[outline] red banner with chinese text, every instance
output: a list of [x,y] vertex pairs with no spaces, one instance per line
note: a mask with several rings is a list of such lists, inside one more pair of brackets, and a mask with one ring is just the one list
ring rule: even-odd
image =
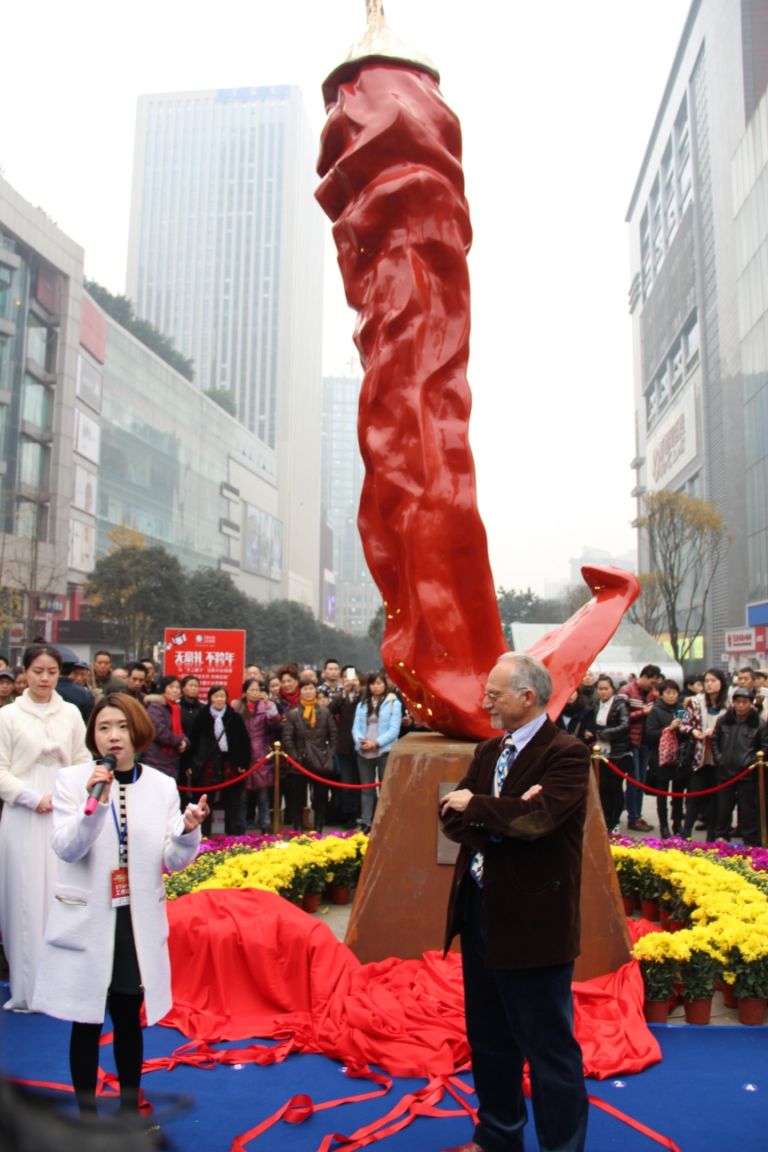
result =
[[169,628],[165,630],[163,670],[165,674],[180,677],[194,675],[199,679],[201,687],[200,698],[204,701],[208,690],[214,684],[226,685],[229,700],[238,699],[241,695],[245,663],[245,630]]

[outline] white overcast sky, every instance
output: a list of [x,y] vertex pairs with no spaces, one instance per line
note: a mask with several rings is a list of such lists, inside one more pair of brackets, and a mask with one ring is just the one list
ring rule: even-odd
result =
[[[442,92],[463,123],[465,179],[475,235],[470,260],[473,295],[472,341],[469,376],[473,394],[471,437],[477,467],[479,500],[496,584],[545,592],[546,583],[567,580],[569,560],[590,544],[618,556],[634,548],[631,458],[634,454],[628,242],[625,214],[689,6],[689,0],[512,0],[385,0],[386,19],[393,33],[428,55],[440,70]],[[19,192],[46,211],[86,252],[86,273],[117,293],[124,284],[136,96],[145,92],[299,83],[318,135],[324,118],[320,84],[365,30],[365,0],[218,0],[213,6],[170,0],[139,0],[116,6],[92,0],[38,0],[33,4],[12,4],[3,12],[3,66],[0,70],[0,172]],[[354,316],[346,307],[330,241],[327,255],[323,368],[326,373],[349,373]]]

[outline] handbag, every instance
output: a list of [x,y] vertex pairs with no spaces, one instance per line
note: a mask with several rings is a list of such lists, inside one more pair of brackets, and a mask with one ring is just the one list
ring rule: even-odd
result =
[[308,739],[306,727],[300,714],[297,714],[298,726],[303,738],[303,746],[300,752],[299,761],[307,770],[319,776],[331,779],[336,777],[334,758],[330,745],[326,740],[322,746]]
[[666,728],[661,733],[659,744],[659,765],[665,767],[676,767],[678,764],[680,745],[677,731]]

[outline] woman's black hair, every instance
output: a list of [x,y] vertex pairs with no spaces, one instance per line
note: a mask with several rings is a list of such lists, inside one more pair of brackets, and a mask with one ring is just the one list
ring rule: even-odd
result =
[[53,645],[43,642],[37,642],[28,646],[23,653],[22,662],[22,666],[26,671],[36,659],[42,655],[46,655],[52,658],[56,663],[60,672],[62,667],[62,658],[58,649]]
[[157,691],[161,694],[164,694],[165,690],[169,684],[176,682],[181,686],[181,679],[176,675],[170,674],[161,677],[156,684]]
[[[728,680],[724,671],[718,668],[713,667],[706,670],[702,679],[708,675],[714,676],[720,682],[720,689],[715,701],[715,707],[720,708],[726,707],[728,699]],[[705,690],[705,696],[709,701]]]
[[[378,714],[383,700],[386,694],[386,689],[388,684],[386,673],[382,668],[367,675],[365,681],[365,700],[368,715],[374,713]],[[378,680],[383,680],[385,687],[385,692],[378,698],[374,697],[370,690],[373,683]]]

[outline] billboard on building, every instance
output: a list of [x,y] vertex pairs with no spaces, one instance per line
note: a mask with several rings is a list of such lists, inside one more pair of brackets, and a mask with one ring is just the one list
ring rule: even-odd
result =
[[165,675],[183,676],[194,675],[200,680],[200,700],[205,701],[208,689],[215,684],[226,685],[229,700],[238,699],[241,695],[245,664],[245,631],[232,629],[201,629],[167,628],[164,634],[164,650],[163,671]]
[[253,505],[245,504],[242,565],[246,571],[280,581],[282,573],[283,525],[281,521]]

